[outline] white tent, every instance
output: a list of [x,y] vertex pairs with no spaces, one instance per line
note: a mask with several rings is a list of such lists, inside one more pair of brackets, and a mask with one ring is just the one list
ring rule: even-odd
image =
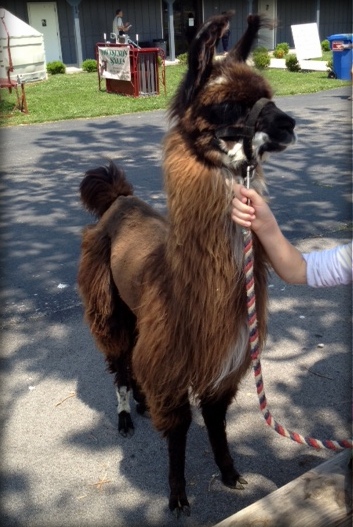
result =
[[[27,82],[47,79],[45,52],[43,35],[35,29],[5,9],[0,7],[0,79],[8,79],[8,71],[10,67],[10,75],[11,80],[15,81],[19,80]],[[14,71],[11,71],[12,66]]]

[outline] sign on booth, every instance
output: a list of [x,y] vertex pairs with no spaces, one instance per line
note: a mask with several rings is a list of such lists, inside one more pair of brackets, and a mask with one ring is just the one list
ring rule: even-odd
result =
[[113,79],[127,81],[131,81],[130,56],[130,46],[120,46],[115,48],[105,47],[98,47],[98,59],[100,76],[107,79]]

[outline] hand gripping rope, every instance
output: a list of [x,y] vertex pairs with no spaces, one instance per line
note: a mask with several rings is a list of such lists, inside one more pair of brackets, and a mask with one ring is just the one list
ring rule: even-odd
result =
[[[244,247],[244,268],[246,280],[249,339],[252,362],[260,408],[267,424],[275,430],[279,434],[301,444],[305,444],[311,447],[318,449],[340,450],[353,447],[353,439],[347,439],[339,441],[329,440],[321,440],[310,437],[305,437],[284,427],[274,419],[268,407],[264,387],[260,358],[258,331],[254,282],[254,272],[253,243],[252,238],[251,229],[243,229]],[[250,185],[250,181],[254,168],[250,165],[247,169],[246,185],[248,189]]]

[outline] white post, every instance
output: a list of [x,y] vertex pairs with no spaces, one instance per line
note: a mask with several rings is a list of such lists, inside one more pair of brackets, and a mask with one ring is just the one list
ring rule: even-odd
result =
[[79,11],[78,6],[82,0],[66,0],[71,5],[73,9],[74,25],[75,47],[76,51],[76,59],[78,67],[80,67],[83,61],[82,45],[80,28],[79,17]]
[[174,27],[174,23],[173,6],[174,0],[167,0],[168,4],[168,22],[169,44],[169,54],[170,60],[174,61],[175,59],[175,42]]

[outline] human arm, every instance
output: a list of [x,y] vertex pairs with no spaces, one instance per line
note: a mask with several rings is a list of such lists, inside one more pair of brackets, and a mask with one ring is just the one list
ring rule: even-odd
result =
[[124,24],[122,19],[120,16],[118,19],[118,30],[121,31],[125,32],[129,30],[131,28],[131,24],[127,22],[127,23]]
[[[232,219],[238,224],[244,227],[251,228],[258,237],[266,252],[273,268],[280,278],[289,283],[302,284],[307,284],[307,264],[301,252],[297,249],[286,239],[278,225],[276,219],[266,201],[253,189],[246,189],[243,185],[235,184],[233,188],[235,196],[232,203]],[[249,199],[252,204],[247,204]]]
[[[250,228],[255,232],[263,246],[276,273],[284,280],[289,283],[302,284],[307,284],[312,287],[327,287],[352,283],[352,242],[345,245],[340,245],[332,249],[324,250],[303,254],[298,250],[284,237],[270,208],[264,199],[252,189],[248,189],[236,183],[233,188],[235,196],[232,203],[232,219],[241,226]],[[247,204],[249,199],[252,204]]]

